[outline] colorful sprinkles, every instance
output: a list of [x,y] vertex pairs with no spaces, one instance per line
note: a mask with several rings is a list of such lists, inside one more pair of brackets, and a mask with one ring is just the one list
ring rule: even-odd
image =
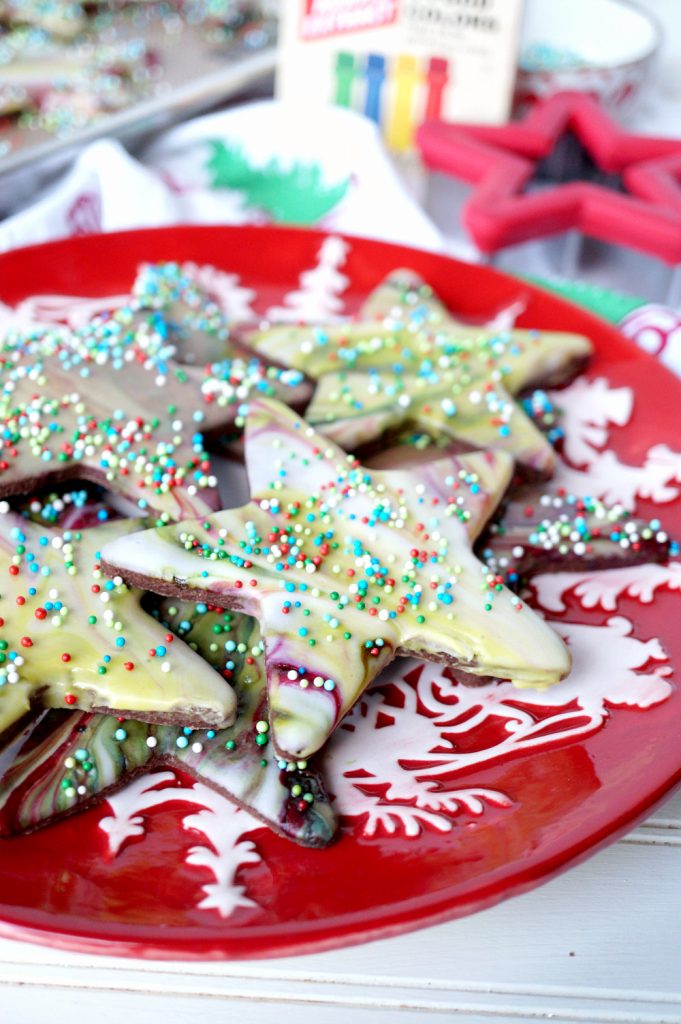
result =
[[[290,392],[301,384],[302,373],[265,366],[261,359],[229,355],[226,320],[212,299],[193,283],[177,263],[146,266],[139,279],[138,293],[129,304],[98,315],[74,331],[64,326],[6,334],[0,348],[0,495],[30,489],[36,479],[49,474],[54,480],[78,473],[124,495],[143,513],[153,511],[167,519],[218,505],[215,476],[204,443],[204,431],[232,434],[243,426],[250,394],[267,395]],[[178,364],[176,354],[186,359],[208,338],[211,356],[220,358],[203,369]]]
[[[274,744],[279,751],[303,757],[317,749],[366,686],[398,652],[458,660],[463,657],[471,671],[485,674],[486,658],[493,659],[496,671],[510,658],[509,677],[523,681],[516,626],[504,625],[506,614],[524,609],[523,601],[505,590],[502,579],[473,556],[470,543],[505,491],[512,468],[507,456],[475,453],[396,473],[371,471],[330,443],[277,402],[252,402],[246,437],[246,460],[254,491],[250,504],[113,542],[105,551],[106,572],[137,571],[152,591],[159,581],[172,582],[181,593],[193,590],[260,617],[268,644],[267,665]],[[529,613],[527,628],[547,650],[536,671],[545,685],[567,672],[568,660],[563,645],[545,624]],[[292,739],[301,706],[298,694],[325,694],[330,704],[310,703],[304,738]],[[493,612],[499,619],[491,634],[481,621]],[[469,636],[472,629],[481,634],[472,657]]]
[[557,568],[578,570],[590,566],[602,568],[645,561],[663,561],[678,554],[679,545],[669,538],[658,519],[644,521],[635,517],[620,504],[609,505],[596,498],[576,496],[562,488],[547,491],[537,488],[526,488],[524,496],[508,503],[490,526],[480,546],[481,556],[490,571],[495,573],[510,587],[516,589],[526,582],[528,575]]
[[[258,351],[303,371],[320,382],[305,418],[330,437],[351,449],[389,431],[397,432],[399,441],[416,433],[420,448],[433,441],[463,441],[477,447],[503,448],[536,472],[549,476],[555,460],[550,448],[559,438],[548,396],[536,389],[526,408],[512,397],[544,378],[567,380],[590,353],[590,344],[581,336],[531,330],[486,329],[455,322],[425,284],[404,283],[398,278],[389,278],[365,304],[362,320],[338,326],[275,326],[256,333],[248,340]],[[548,428],[549,440],[541,431]]]
[[151,612],[167,631],[167,645],[180,636],[214,668],[232,680],[239,706],[239,715],[232,727],[221,729],[143,723],[132,719],[75,712],[65,715],[50,711],[40,725],[42,741],[20,750],[16,763],[0,779],[0,808],[9,800],[12,808],[10,818],[0,815],[0,832],[22,831],[87,806],[132,775],[166,765],[183,768],[199,780],[253,810],[278,831],[304,845],[325,846],[335,837],[336,821],[318,771],[305,761],[283,764],[268,754],[269,724],[264,714],[266,707],[265,678],[262,643],[255,621],[202,603],[194,605],[165,600]]
[[[0,502],[0,539],[6,576],[0,591],[0,736],[24,713],[32,701],[51,707],[97,706],[131,708],[129,700],[141,701],[139,712],[167,713],[171,709],[186,708],[224,721],[233,715],[233,698],[210,667],[190,654],[193,663],[189,666],[181,649],[173,657],[172,634],[164,633],[164,643],[155,642],[152,655],[143,656],[147,639],[158,635],[158,626],[140,608],[142,592],[130,589],[119,576],[107,578],[101,570],[99,547],[109,537],[131,529],[135,525],[122,523],[92,530],[47,530],[11,511],[7,502]],[[19,687],[21,698],[2,700],[5,687]],[[197,673],[191,685],[183,677],[188,671]],[[129,659],[128,650],[136,651],[135,661]]]

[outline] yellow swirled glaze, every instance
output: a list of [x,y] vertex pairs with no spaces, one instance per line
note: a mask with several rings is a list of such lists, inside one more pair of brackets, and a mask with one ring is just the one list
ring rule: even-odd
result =
[[193,729],[179,725],[161,725],[82,712],[40,711],[23,735],[21,744],[0,777],[0,835],[28,831],[87,807],[138,774],[163,767],[179,767],[253,813],[280,834],[306,846],[325,846],[334,839],[337,822],[318,769],[306,762],[282,763],[273,755],[268,738],[264,660],[258,626],[252,618],[228,612],[220,613],[187,603],[165,601],[156,612],[164,630],[170,629],[219,672],[227,674],[236,696],[238,711],[233,726],[222,729]]
[[105,571],[129,577],[160,593],[194,595],[252,614],[260,620],[264,642],[273,737],[277,748],[288,756],[304,757],[317,750],[376,675],[396,654],[410,654],[450,663],[472,674],[510,679],[519,686],[548,686],[566,676],[571,662],[561,639],[476,559],[470,545],[504,493],[512,473],[512,459],[498,451],[438,460],[406,470],[370,471],[278,403],[262,400],[252,403],[246,431],[246,459],[252,498],[247,506],[116,539],[102,551]]
[[106,580],[99,566],[99,549],[107,540],[135,529],[135,522],[118,522],[91,530],[58,532],[43,529],[8,511],[0,519],[0,735],[11,729],[33,706],[128,711],[141,718],[180,718],[190,724],[229,725],[235,718],[235,701],[232,689],[213,668],[180,640],[176,640],[141,607],[142,592],[130,588],[120,580]]
[[453,319],[429,287],[409,271],[398,271],[374,292],[360,312],[360,321],[339,325],[276,326],[248,335],[249,343],[260,353],[299,369],[320,382],[305,418],[329,437],[351,450],[387,432],[416,427],[439,439],[508,451],[535,474],[550,476],[556,459],[550,444],[513,398],[518,392],[541,383],[547,386],[565,381],[588,357],[592,348],[587,339],[575,334],[527,330],[494,330],[462,324]]

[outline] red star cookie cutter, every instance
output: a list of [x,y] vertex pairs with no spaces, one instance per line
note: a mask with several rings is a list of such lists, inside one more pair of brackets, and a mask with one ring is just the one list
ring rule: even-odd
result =
[[681,147],[676,152],[636,164],[627,169],[624,176],[626,185],[630,190],[656,204],[677,212],[681,215]]
[[[480,250],[487,253],[531,239],[574,230],[607,242],[626,246],[650,254],[671,265],[681,261],[681,141],[637,135],[620,130],[588,94],[565,92],[538,103],[523,121],[502,126],[472,125],[430,121],[421,126],[416,137],[426,167],[475,185],[463,211],[463,221]],[[525,191],[540,161],[548,157],[561,138],[572,132],[602,172],[618,175],[627,192],[584,180],[564,183],[538,191]]]

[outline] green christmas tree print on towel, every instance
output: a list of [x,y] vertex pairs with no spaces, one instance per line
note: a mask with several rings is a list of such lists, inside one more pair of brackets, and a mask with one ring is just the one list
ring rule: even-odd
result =
[[349,177],[332,186],[323,181],[321,165],[314,163],[294,163],[289,167],[283,167],[275,157],[261,167],[253,166],[239,144],[231,145],[215,140],[210,142],[211,152],[206,168],[210,175],[210,186],[216,189],[223,188],[240,191],[244,194],[247,206],[267,212],[275,222],[303,225],[314,225],[341,201],[349,188]]

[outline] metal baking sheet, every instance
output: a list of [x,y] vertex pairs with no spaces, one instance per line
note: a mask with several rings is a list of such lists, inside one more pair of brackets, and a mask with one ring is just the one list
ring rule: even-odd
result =
[[116,39],[140,38],[158,58],[162,71],[149,96],[135,101],[125,109],[97,117],[91,124],[62,135],[55,135],[41,129],[23,129],[12,123],[0,132],[0,142],[9,143],[9,151],[0,160],[0,211],[5,212],[22,200],[21,192],[35,189],[36,180],[47,177],[64,166],[83,145],[103,136],[114,137],[129,143],[141,140],[160,129],[220,103],[270,79],[274,71],[276,50],[276,21],[270,17],[248,33],[245,39],[217,44],[207,41],[204,27],[185,24],[179,32],[171,33],[159,22],[140,27],[132,24],[117,31]]

